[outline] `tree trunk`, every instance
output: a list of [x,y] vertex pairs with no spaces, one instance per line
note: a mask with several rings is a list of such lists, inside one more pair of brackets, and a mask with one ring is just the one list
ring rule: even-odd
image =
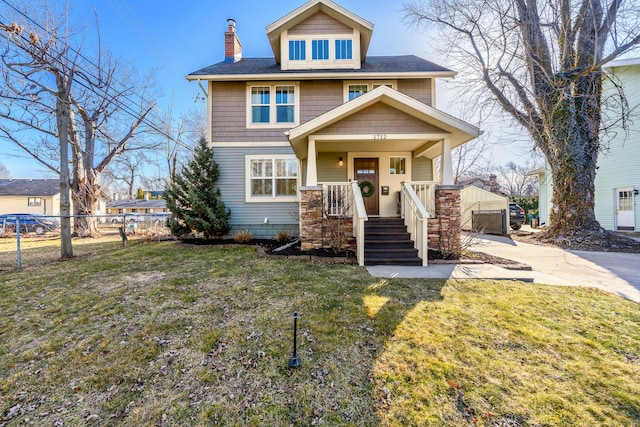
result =
[[546,152],[553,177],[553,208],[550,215],[549,235],[558,236],[585,234],[600,231],[601,227],[595,217],[594,205],[595,197],[595,180],[599,147],[598,133],[600,126],[599,108],[594,108],[594,103],[599,104],[601,93],[601,73],[590,73],[586,75],[574,77],[561,82],[561,88],[555,91],[552,102],[554,109],[548,116],[547,132],[549,139]]
[[73,254],[71,234],[71,213],[68,154],[69,144],[70,102],[68,101],[69,93],[68,87],[65,83],[65,77],[58,74],[56,76],[56,83],[59,90],[58,97],[56,102],[57,114],[56,113],[59,134],[60,152],[60,205],[61,227],[61,259],[67,259],[72,258]]

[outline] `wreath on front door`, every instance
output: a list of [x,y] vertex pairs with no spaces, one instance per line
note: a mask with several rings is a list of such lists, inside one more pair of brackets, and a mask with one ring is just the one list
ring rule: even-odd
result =
[[366,198],[367,197],[371,197],[375,191],[374,184],[368,181],[364,181],[359,184],[359,186],[361,191],[362,197]]

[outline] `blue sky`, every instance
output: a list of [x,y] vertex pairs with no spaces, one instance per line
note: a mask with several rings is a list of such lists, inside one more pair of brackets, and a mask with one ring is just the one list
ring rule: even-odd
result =
[[[94,23],[94,7],[99,19],[102,43],[107,45],[116,55],[129,59],[142,74],[151,69],[155,69],[164,96],[159,101],[159,109],[168,110],[173,95],[174,101],[173,110],[177,115],[194,109],[194,99],[200,92],[197,83],[188,83],[184,75],[224,59],[224,33],[227,28],[226,18],[234,18],[237,22],[237,33],[243,45],[243,57],[267,57],[273,55],[266,36],[265,27],[303,4],[305,0],[237,0],[228,2],[193,0],[172,1],[142,0],[100,0],[93,2],[79,0],[75,5],[74,15],[88,23]],[[408,26],[403,22],[402,2],[385,0],[339,0],[339,4],[375,24],[374,31],[369,51],[369,55],[414,54],[444,65],[446,61],[439,59],[429,48],[431,44],[428,35]],[[33,161],[28,161],[20,150],[5,142],[0,142],[0,162],[7,166],[13,178],[37,178],[52,177],[50,173]],[[441,103],[437,107],[447,110],[446,106]]]

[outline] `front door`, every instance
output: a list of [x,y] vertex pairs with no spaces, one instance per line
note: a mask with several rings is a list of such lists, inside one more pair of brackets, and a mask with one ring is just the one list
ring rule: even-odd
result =
[[358,183],[362,192],[364,202],[367,214],[370,215],[379,215],[378,181],[378,158],[356,158],[354,161],[354,166],[355,170],[354,177]]
[[616,222],[618,230],[634,230],[634,213],[633,188],[627,188],[625,189],[616,189]]

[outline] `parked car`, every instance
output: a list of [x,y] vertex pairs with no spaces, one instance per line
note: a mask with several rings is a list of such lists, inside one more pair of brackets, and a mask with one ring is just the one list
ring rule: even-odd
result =
[[523,208],[514,203],[509,203],[510,213],[510,225],[513,230],[519,230],[525,222],[525,212]]
[[0,230],[2,234],[7,231],[15,231],[16,226],[16,222],[19,222],[21,234],[22,233],[34,232],[39,235],[43,235],[44,233],[54,231],[60,229],[60,223],[57,218],[38,214],[28,214],[20,213],[18,214],[6,214],[0,215]]

